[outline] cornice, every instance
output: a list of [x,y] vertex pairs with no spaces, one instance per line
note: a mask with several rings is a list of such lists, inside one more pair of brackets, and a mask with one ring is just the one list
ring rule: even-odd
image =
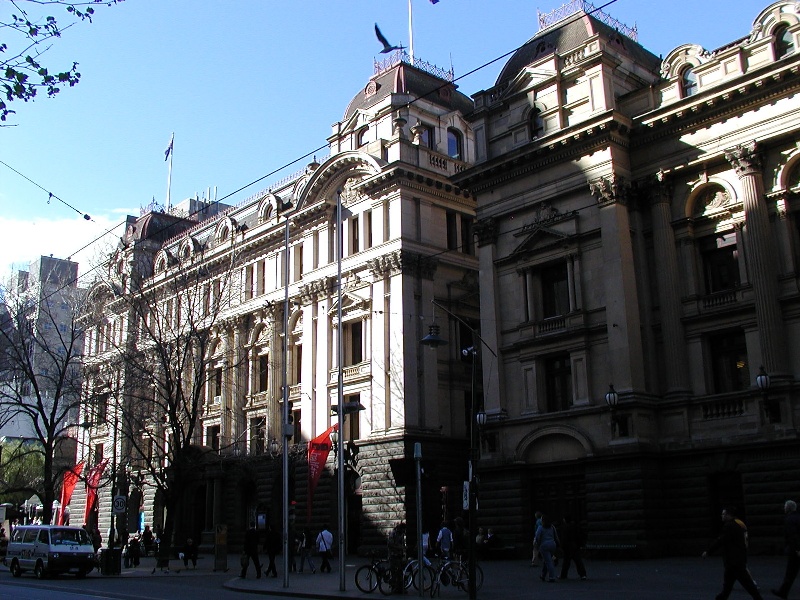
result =
[[631,134],[631,148],[637,148],[677,134],[688,129],[697,129],[729,117],[739,116],[743,110],[763,105],[793,90],[800,91],[800,63],[796,62],[777,72],[773,63],[769,70],[753,76],[746,81],[733,82],[728,86],[718,86],[682,102],[678,102],[635,118],[637,123]]
[[459,175],[452,176],[450,180],[469,189],[474,194],[494,187],[498,185],[527,175],[532,172],[557,163],[571,160],[612,144],[625,148],[629,146],[629,125],[621,119],[618,113],[610,111],[587,122],[582,123],[549,140],[544,140],[522,148],[516,152],[472,168]]

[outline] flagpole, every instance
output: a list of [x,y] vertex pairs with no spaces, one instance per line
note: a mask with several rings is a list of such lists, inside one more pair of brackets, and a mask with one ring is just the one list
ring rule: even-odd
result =
[[414,56],[413,33],[413,28],[412,5],[412,0],[408,0],[409,29],[409,45],[410,61],[411,65],[414,65]]
[[165,207],[165,211],[169,213],[170,207],[171,177],[173,160],[174,148],[174,131],[172,134],[170,143],[168,149],[168,157],[169,161],[168,170],[168,175],[167,190]]

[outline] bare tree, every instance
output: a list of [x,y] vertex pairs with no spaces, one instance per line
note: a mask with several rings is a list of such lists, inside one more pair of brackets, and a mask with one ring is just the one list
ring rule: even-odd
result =
[[81,396],[81,365],[83,334],[77,317],[83,310],[84,293],[75,286],[76,263],[43,259],[39,273],[29,278],[27,274],[4,288],[2,298],[3,307],[0,326],[0,345],[3,351],[0,360],[0,423],[14,427],[15,436],[27,440],[20,452],[40,456],[43,464],[41,477],[30,479],[27,486],[17,483],[15,491],[36,493],[43,502],[43,520],[49,523],[52,517],[52,507],[65,470],[73,467],[75,448],[68,430],[77,415]]
[[[108,418],[120,435],[120,456],[125,457],[129,470],[141,472],[148,485],[155,486],[163,500],[166,513],[159,562],[162,566],[170,555],[170,547],[185,492],[201,471],[207,454],[220,449],[203,446],[202,420],[209,395],[236,367],[232,364],[218,364],[217,335],[227,308],[236,303],[238,296],[238,274],[234,268],[235,252],[231,248],[229,260],[216,264],[216,269],[198,253],[193,260],[175,261],[155,277],[141,278],[133,277],[121,285],[113,280],[95,287],[93,306],[108,319],[114,314],[120,328],[113,326],[98,332],[97,344],[103,349],[86,364],[91,373],[87,378],[97,390],[110,390],[115,405]],[[105,300],[99,302],[102,288],[107,291]]]

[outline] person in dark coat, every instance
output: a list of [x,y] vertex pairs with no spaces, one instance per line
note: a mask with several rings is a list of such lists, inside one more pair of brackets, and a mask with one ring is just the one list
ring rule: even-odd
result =
[[152,531],[149,525],[146,525],[142,534],[142,543],[144,547],[144,552],[145,556],[149,556],[153,548],[154,536]]
[[187,568],[191,559],[193,569],[196,569],[198,554],[198,544],[190,537],[188,537],[182,550],[184,566]]
[[702,557],[706,558],[708,554],[716,550],[721,549],[724,567],[723,588],[720,593],[716,596],[716,600],[727,600],[732,591],[734,583],[738,581],[747,592],[756,600],[764,600],[760,593],[747,568],[747,531],[743,522],[736,520],[734,508],[728,507],[722,510],[721,516],[723,523],[722,529],[718,538],[712,542],[707,551],[703,552]]
[[258,533],[255,527],[255,523],[251,522],[250,527],[246,532],[244,541],[242,567],[240,577],[244,579],[246,576],[250,561],[252,561],[254,565],[256,573],[256,578],[261,578],[261,566],[258,555]]
[[277,577],[277,572],[275,560],[276,556],[281,552],[282,541],[280,533],[274,528],[272,524],[269,523],[264,544],[264,549],[268,556],[269,562],[267,568],[264,573],[267,576]]
[[779,588],[772,590],[773,594],[780,598],[786,599],[800,569],[800,514],[797,513],[797,504],[791,500],[787,500],[784,505],[784,511],[786,516],[784,522],[785,552],[787,555],[787,563],[783,582]]
[[563,554],[563,561],[560,574],[560,579],[566,579],[572,561],[575,562],[576,569],[581,580],[587,580],[587,574],[585,566],[580,553],[580,549],[583,543],[583,536],[578,523],[574,521],[571,517],[568,516],[563,519],[561,526],[559,535]]

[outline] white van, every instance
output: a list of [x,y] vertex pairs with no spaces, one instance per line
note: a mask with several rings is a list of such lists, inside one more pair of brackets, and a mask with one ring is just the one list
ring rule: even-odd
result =
[[84,529],[77,527],[46,525],[31,525],[14,527],[8,546],[5,561],[14,577],[20,577],[23,572],[32,570],[37,578],[63,573],[73,573],[78,577],[83,577],[97,565],[96,556],[90,536]]

